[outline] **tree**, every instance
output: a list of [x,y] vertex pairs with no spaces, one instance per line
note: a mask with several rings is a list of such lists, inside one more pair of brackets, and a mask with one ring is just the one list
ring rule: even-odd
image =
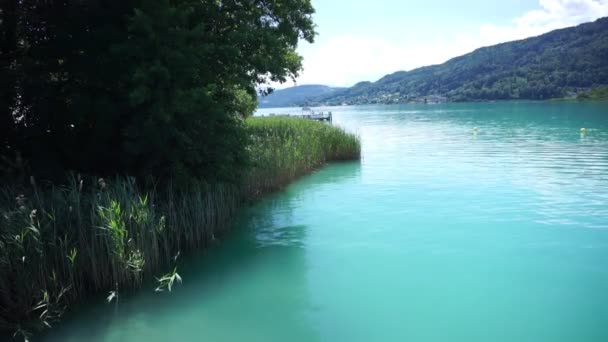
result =
[[13,111],[15,107],[16,95],[16,85],[15,64],[17,48],[17,34],[16,30],[17,26],[17,10],[18,0],[7,0],[4,6],[0,10],[0,156],[7,153],[9,143],[15,138]]
[[15,82],[3,85],[2,113],[13,106],[20,140],[10,139],[31,163],[33,171],[50,177],[64,173],[66,169],[98,174],[126,173],[138,176],[176,177],[181,176],[230,181],[238,179],[238,169],[246,163],[244,151],[246,140],[241,120],[253,112],[257,86],[270,81],[283,82],[296,76],[301,68],[301,57],[294,52],[300,39],[312,42],[315,34],[312,19],[313,9],[309,0],[132,0],[107,2],[102,0],[62,1],[21,0],[13,2],[17,10],[2,12],[16,23],[16,40],[24,43],[16,49],[18,71]]

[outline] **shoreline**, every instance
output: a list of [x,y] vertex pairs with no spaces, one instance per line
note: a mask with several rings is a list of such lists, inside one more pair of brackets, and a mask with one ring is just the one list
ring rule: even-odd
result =
[[[562,98],[554,98],[545,100],[527,99],[495,100],[481,100],[459,101],[431,102],[427,103],[421,102],[410,102],[388,103],[364,103],[358,104],[336,105],[328,105],[322,104],[311,106],[311,108],[335,108],[359,106],[383,106],[406,105],[430,105],[453,104],[482,103],[505,103],[509,102],[514,103],[518,103],[522,102],[527,103],[533,102],[534,103],[570,102],[582,103],[597,102],[608,102],[608,98],[592,99]],[[285,109],[295,109],[300,110],[303,106],[291,106],[289,107],[261,107],[256,110],[258,111],[262,110]]]
[[337,127],[309,120],[288,118],[251,118],[245,123],[252,140],[247,149],[252,159],[252,164],[241,186],[194,182],[185,190],[177,190],[169,184],[161,189],[140,187],[134,179],[118,177],[110,181],[101,178],[73,176],[65,185],[36,186],[35,181],[28,185],[3,187],[0,197],[0,243],[7,247],[0,251],[0,259],[8,261],[0,266],[0,304],[7,309],[0,315],[0,331],[26,337],[58,322],[63,314],[88,298],[105,295],[109,303],[125,293],[139,291],[142,286],[158,280],[156,291],[170,291],[181,279],[175,264],[179,257],[208,247],[221,234],[227,232],[230,220],[243,205],[276,191],[329,162],[360,159],[360,141],[358,137]]

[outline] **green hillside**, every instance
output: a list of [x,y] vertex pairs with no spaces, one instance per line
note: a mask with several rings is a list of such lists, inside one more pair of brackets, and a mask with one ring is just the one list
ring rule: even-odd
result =
[[302,85],[300,86],[296,86],[284,89],[276,90],[270,95],[263,97],[262,96],[258,97],[259,107],[262,108],[269,108],[297,106],[300,103],[308,99],[318,97],[322,95],[327,95],[335,93],[335,92],[344,90],[346,88],[338,88],[321,85]]
[[419,68],[408,72],[402,71],[388,75],[373,83],[362,82],[353,87],[341,92],[319,97],[306,103],[310,105],[364,104],[371,103],[395,103],[431,101],[460,101],[528,99],[539,100],[552,98],[571,97],[597,87],[608,85],[608,18],[603,18],[591,23],[583,24],[576,27],[557,30],[540,36],[478,49],[473,52],[450,60],[443,64]]

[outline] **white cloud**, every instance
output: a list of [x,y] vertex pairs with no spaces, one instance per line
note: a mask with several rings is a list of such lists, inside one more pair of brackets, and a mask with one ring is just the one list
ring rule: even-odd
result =
[[608,15],[608,0],[540,0],[539,3],[540,8],[530,11],[519,17],[512,20],[512,24],[508,26],[485,25],[480,28],[480,38],[483,43],[490,44],[525,38],[542,34],[552,30],[576,25],[585,22],[591,21]]
[[440,63],[461,53],[467,52],[468,46],[459,43],[444,41],[417,43],[414,49],[411,44],[401,42],[397,43],[379,37],[343,35],[334,37],[320,44],[316,43],[301,53],[305,56],[304,65],[304,71],[297,81],[298,84],[327,84],[337,86],[350,86],[357,82],[364,81],[374,81],[386,74],[401,70],[408,70],[420,66]]
[[555,29],[567,27],[594,20],[608,15],[608,0],[539,0],[539,8],[530,11],[514,19],[507,25],[502,26],[490,24],[482,25],[475,35],[447,35],[444,41],[428,41],[422,44],[405,41],[390,41],[381,37],[344,35],[333,37],[318,44],[302,47],[301,52],[304,56],[304,71],[298,79],[298,84],[309,84],[314,83],[341,86],[350,86],[359,81],[374,81],[386,74],[401,70],[410,70],[417,67],[441,63],[449,59],[471,51],[480,47],[539,35]]

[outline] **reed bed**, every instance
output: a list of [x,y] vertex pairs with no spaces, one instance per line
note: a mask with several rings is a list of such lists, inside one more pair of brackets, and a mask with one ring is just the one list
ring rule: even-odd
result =
[[[188,192],[172,190],[170,185],[162,192],[148,190],[144,194],[133,179],[118,178],[113,180],[74,177],[67,186],[38,186],[34,184],[26,188],[4,188],[0,194],[0,330],[30,331],[42,325],[49,326],[57,321],[68,305],[91,293],[107,292],[110,299],[115,299],[123,291],[139,287],[144,280],[172,268],[179,254],[208,243],[234,212],[240,200],[237,187],[221,185],[192,184]],[[161,281],[159,290],[165,285]]]
[[254,199],[264,194],[279,189],[298,177],[311,171],[330,161],[353,160],[360,158],[361,151],[360,140],[356,135],[347,132],[343,129],[320,122],[296,118],[274,117],[265,117],[261,118],[252,118],[247,121],[247,127],[252,140],[248,150],[252,164],[251,170],[247,175],[245,183],[246,196]]
[[360,158],[360,146],[358,138],[338,128],[317,122],[285,118],[253,118],[245,122],[252,141],[248,147],[251,163],[242,185],[207,184],[193,181],[186,191],[175,189],[168,183],[161,190],[153,186],[141,186],[132,178],[108,179],[74,176],[64,185],[38,184],[32,179],[28,185],[3,185],[0,189],[0,331],[12,331],[23,337],[43,326],[52,326],[70,305],[91,294],[106,293],[109,301],[116,300],[122,292],[140,287],[145,281],[158,277],[158,290],[170,290],[175,281],[181,281],[174,266],[179,255],[207,244],[224,228],[243,200],[255,198],[281,187],[297,177],[318,167],[328,161]]

